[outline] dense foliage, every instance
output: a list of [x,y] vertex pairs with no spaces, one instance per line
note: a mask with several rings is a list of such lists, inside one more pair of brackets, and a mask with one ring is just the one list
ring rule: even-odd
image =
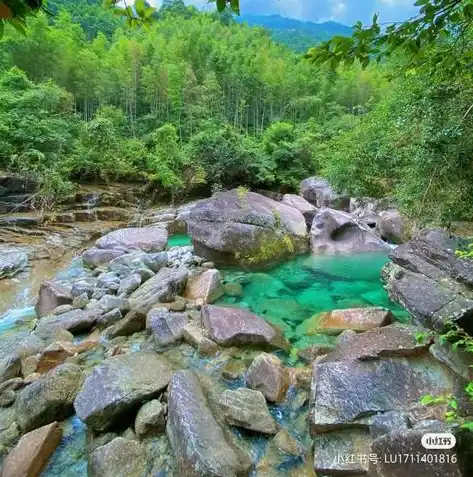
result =
[[[0,168],[33,172],[41,177],[47,195],[62,194],[75,180],[122,180],[147,181],[156,192],[176,197],[240,185],[284,191],[296,190],[300,179],[314,173],[326,175],[338,188],[360,196],[393,196],[416,221],[445,223],[473,218],[472,122],[473,98],[470,69],[418,68],[410,67],[405,75],[397,74],[412,58],[393,52],[389,60],[364,68],[356,62],[334,71],[324,65],[316,66],[274,41],[266,30],[237,24],[229,13],[200,13],[193,7],[186,7],[182,0],[166,0],[148,28],[128,29],[124,21],[95,1],[49,0],[48,8],[57,13],[30,18],[27,37],[9,28],[0,44]],[[465,62],[470,50],[463,49],[471,35],[463,28],[448,47]],[[446,49],[445,42],[431,43],[421,54],[434,57]]]

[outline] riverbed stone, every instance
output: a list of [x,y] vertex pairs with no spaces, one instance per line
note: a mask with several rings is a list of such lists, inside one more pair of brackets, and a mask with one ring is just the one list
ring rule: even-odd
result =
[[189,277],[184,294],[185,298],[190,301],[199,301],[204,304],[208,304],[214,302],[223,295],[223,291],[221,281],[221,276],[219,271],[215,269],[207,270],[195,276]]
[[172,302],[175,297],[182,294],[186,285],[188,277],[188,272],[184,269],[172,269],[164,267],[157,274],[147,281],[134,292],[129,297],[131,309],[146,314],[158,303],[165,303]]
[[190,321],[185,313],[173,313],[161,308],[156,309],[153,309],[148,313],[146,322],[147,324],[146,328],[150,331],[155,343],[159,346],[167,346],[175,343],[181,340],[183,336],[183,330]]
[[254,432],[270,435],[276,435],[278,427],[276,422],[269,412],[266,402],[265,396],[260,392],[245,388],[240,388],[236,390],[226,390],[218,397],[218,404],[222,410],[222,414],[225,421],[232,426],[244,428]]
[[47,347],[41,354],[39,358],[37,363],[36,368],[33,372],[44,374],[55,368],[66,361],[68,357],[74,356],[75,352],[75,346],[70,343],[59,343],[54,343]]
[[350,211],[350,199],[348,196],[339,194],[335,191],[327,180],[321,177],[311,177],[302,181],[300,185],[300,193],[303,198],[311,204],[318,208],[328,207],[336,210],[340,210],[348,212]]
[[173,376],[169,385],[167,433],[175,456],[178,474],[187,477],[200,477],[204,475],[219,477],[246,475],[249,469],[248,462],[242,461],[238,452],[228,440],[226,435],[209,408],[207,400],[196,376],[192,371],[177,371]]
[[85,309],[88,304],[90,300],[88,294],[85,292],[80,295],[75,297],[73,301],[72,305],[74,309]]
[[143,314],[137,311],[132,310],[127,313],[124,318],[115,323],[114,325],[107,329],[106,333],[107,339],[112,339],[119,336],[128,336],[133,334],[144,330],[146,326],[146,315]]
[[218,345],[213,341],[206,336],[204,330],[199,326],[194,323],[189,323],[183,328],[182,334],[184,341],[194,347],[198,350],[199,354],[206,356],[213,355],[218,351]]
[[208,199],[201,201],[192,209],[188,223],[188,233],[192,238],[196,254],[217,264],[244,264],[252,266],[264,265],[279,260],[292,254],[306,251],[308,246],[307,229],[304,217],[299,210],[258,194],[241,190],[234,190],[219,193]]
[[120,286],[118,290],[118,295],[119,295],[123,294],[128,295],[135,291],[137,289],[138,289],[141,284],[141,277],[140,275],[135,273],[128,277],[120,281]]
[[310,228],[312,224],[317,209],[314,205],[309,202],[304,198],[297,195],[291,194],[285,194],[282,199],[283,203],[300,211],[303,215],[306,221],[307,226]]
[[146,473],[146,455],[144,449],[141,444],[134,440],[126,439],[122,437],[117,437],[110,442],[102,446],[97,448],[90,454],[89,459],[88,475],[91,477],[143,477]]
[[50,281],[46,281],[41,285],[38,300],[35,309],[36,315],[40,318],[48,315],[53,312],[58,307],[62,305],[71,305],[73,300],[70,289],[56,282]]
[[17,421],[24,433],[42,426],[65,419],[73,414],[73,402],[82,384],[84,377],[82,370],[76,365],[67,363],[57,367],[29,385],[17,393],[15,402],[16,416]]
[[284,400],[290,383],[289,371],[285,367],[280,359],[273,355],[268,353],[262,353],[254,359],[247,372],[247,383],[248,387],[254,390],[261,391],[264,396],[268,401],[275,402],[280,402]]
[[24,435],[20,440],[17,445],[8,455],[4,461],[2,471],[2,477],[32,477],[39,476],[46,465],[49,459],[61,441],[62,437],[62,431],[57,422],[52,423],[32,431]]
[[166,228],[160,227],[145,227],[141,228],[129,228],[121,229],[111,232],[97,240],[96,245],[99,249],[115,249],[127,251],[134,251],[138,250],[146,252],[160,252],[164,250],[167,244],[168,234]]
[[116,356],[108,359],[94,368],[92,372],[86,379],[74,403],[74,407],[79,418],[96,431],[105,431],[124,413],[143,402],[156,397],[165,389],[169,382],[171,375],[171,370],[167,361],[154,353],[137,352]]
[[125,254],[125,250],[111,249],[105,249],[93,247],[83,252],[82,259],[85,267],[93,269],[100,267]]
[[84,310],[76,309],[58,316],[48,316],[40,319],[37,326],[36,331],[40,336],[44,336],[49,331],[55,328],[61,328],[74,334],[88,331],[95,325],[101,313],[96,310]]
[[319,254],[356,253],[363,252],[387,251],[391,248],[384,242],[368,227],[356,222],[348,213],[328,208],[324,208],[319,210],[315,216],[310,233],[310,240],[312,253]]
[[243,309],[209,305],[202,308],[202,320],[203,324],[210,334],[210,338],[219,344],[225,346],[254,345],[267,346],[276,348],[285,346],[284,340],[279,332],[263,319],[252,313]]
[[15,275],[19,272],[25,269],[28,263],[28,258],[27,254],[23,251],[16,249],[11,249],[9,250],[2,250],[0,253],[0,279],[9,278]]
[[66,304],[68,305],[61,305],[56,308],[55,309],[53,313],[55,315],[61,315],[68,312],[73,310],[75,308],[70,304]]
[[135,422],[135,431],[137,436],[141,438],[146,436],[159,434],[164,432],[166,427],[166,420],[167,406],[158,400],[154,399],[144,404],[140,409],[137,414]]

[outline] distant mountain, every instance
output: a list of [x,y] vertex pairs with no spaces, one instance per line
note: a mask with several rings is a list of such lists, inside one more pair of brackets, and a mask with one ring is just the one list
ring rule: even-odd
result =
[[335,36],[350,36],[352,33],[352,28],[340,23],[331,21],[321,23],[307,22],[288,18],[278,15],[243,15],[235,18],[237,22],[246,23],[250,26],[260,26],[269,30],[275,40],[288,46],[298,52],[304,52],[316,44],[327,40]]

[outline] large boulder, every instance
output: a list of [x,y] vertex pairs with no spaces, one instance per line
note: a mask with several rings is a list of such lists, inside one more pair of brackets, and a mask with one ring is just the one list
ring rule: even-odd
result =
[[391,210],[381,211],[378,222],[378,228],[380,236],[387,241],[396,244],[404,243],[408,238],[408,229],[405,220],[397,209],[389,209]]
[[263,319],[252,313],[243,309],[209,305],[202,308],[202,321],[204,326],[208,330],[213,341],[225,346],[244,345],[256,345],[274,347],[284,347],[285,343],[279,332]]
[[455,322],[469,333],[473,333],[473,261],[456,256],[458,242],[446,232],[436,229],[423,231],[415,238],[393,250],[390,255],[392,262],[387,264],[383,270],[382,275],[391,299],[398,302],[407,309],[417,323],[442,332],[449,322]]
[[77,365],[69,364],[63,364],[43,376],[18,392],[15,402],[16,419],[24,433],[42,426],[65,419],[73,414],[73,402],[82,384],[84,377],[82,371]]
[[304,217],[299,210],[255,193],[237,190],[217,194],[209,199],[201,201],[192,209],[188,223],[188,232],[191,236],[197,254],[219,264],[243,264],[249,266],[265,265],[293,254],[306,251],[308,245],[306,224]]
[[50,316],[42,318],[39,321],[35,332],[40,336],[45,336],[53,330],[58,328],[66,330],[74,334],[89,331],[96,323],[101,313],[99,310],[87,310],[75,309],[63,314]]
[[179,371],[173,375],[169,386],[167,434],[173,449],[179,475],[190,477],[199,477],[203,476],[222,477],[244,475],[244,471],[248,471],[241,461],[237,450],[228,442],[226,434],[213,415],[197,378],[191,371]]
[[56,421],[50,424],[25,434],[20,440],[16,447],[8,454],[4,461],[2,471],[2,477],[32,477],[39,476],[46,465],[49,459],[61,441],[63,432]]
[[201,304],[206,304],[211,303],[219,298],[223,295],[223,288],[222,288],[220,272],[215,269],[210,269],[188,279],[187,285],[183,296],[188,300],[198,302]]
[[96,431],[103,431],[109,428],[122,415],[139,404],[156,397],[167,387],[172,373],[167,361],[153,353],[137,352],[110,358],[94,368],[91,374],[86,378],[74,403],[74,407],[79,418]]
[[307,226],[310,228],[317,210],[315,206],[302,197],[292,194],[284,194],[282,201],[283,203],[300,211],[303,215],[306,221]]
[[126,439],[122,437],[118,437],[94,450],[89,457],[89,462],[88,475],[91,477],[143,477],[146,473],[147,468],[145,451],[141,445],[137,441]]
[[72,304],[73,298],[70,289],[63,286],[57,282],[47,281],[41,285],[38,300],[35,309],[36,314],[39,318],[50,314],[58,307],[62,305],[68,305]]
[[327,180],[320,177],[311,177],[302,181],[300,185],[300,195],[311,204],[319,208],[327,207],[338,210],[349,212],[350,208],[350,198],[345,195],[341,195],[335,192]]
[[170,302],[178,295],[182,295],[186,285],[188,277],[188,272],[184,269],[178,269],[162,268],[159,272],[146,282],[134,292],[129,297],[130,308],[145,314],[158,303],[163,303]]
[[328,208],[325,208],[318,211],[314,218],[310,234],[310,241],[312,253],[319,254],[354,253],[363,252],[386,251],[390,249],[389,245],[384,242],[378,237],[374,233],[370,228],[358,223],[347,213]]
[[157,226],[155,227],[131,228],[121,229],[111,232],[97,240],[96,245],[99,249],[112,249],[128,251],[139,250],[146,252],[160,252],[164,250],[167,244],[168,234],[166,228]]
[[28,263],[28,258],[27,254],[23,251],[16,249],[12,249],[8,250],[2,250],[0,253],[0,279],[12,277],[17,273],[24,270]]

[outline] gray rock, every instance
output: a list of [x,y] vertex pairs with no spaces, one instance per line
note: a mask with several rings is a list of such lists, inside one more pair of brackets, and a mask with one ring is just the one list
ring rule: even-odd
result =
[[101,327],[105,328],[110,326],[116,323],[122,319],[122,313],[119,308],[114,308],[116,309],[111,310],[103,315],[97,320],[97,324]]
[[85,292],[80,295],[75,297],[73,301],[72,305],[74,309],[84,309],[89,303],[89,298],[88,294]]
[[349,212],[350,208],[350,199],[348,196],[339,194],[334,191],[329,183],[326,179],[319,177],[311,177],[302,181],[300,185],[300,190],[301,196],[311,204],[319,208],[327,207],[338,210]]
[[110,295],[105,295],[92,307],[88,309],[93,310],[97,310],[101,313],[107,313],[115,309],[119,309],[120,311],[125,313],[130,310],[130,304],[128,300],[129,299],[117,297]]
[[28,257],[26,253],[20,250],[12,249],[8,250],[3,250],[0,253],[0,279],[9,278],[13,276],[19,272],[25,269],[28,263]]
[[327,208],[319,210],[315,216],[310,233],[310,240],[312,252],[316,254],[352,253],[378,251],[386,251],[390,249],[389,245],[384,242],[372,232],[372,230],[355,221],[348,213]]
[[378,222],[378,229],[381,237],[391,243],[398,244],[404,243],[408,238],[408,233],[405,221],[398,210],[393,209],[380,212],[380,218]]
[[222,477],[243,475],[250,469],[241,460],[235,448],[229,443],[223,430],[216,420],[209,408],[201,387],[195,375],[190,371],[179,371],[173,375],[169,386],[167,434],[174,452],[178,474],[187,477],[199,477],[204,476]]
[[315,206],[302,197],[292,194],[284,194],[282,201],[283,203],[300,211],[303,215],[306,221],[307,226],[310,228],[313,222],[314,217],[317,210]]
[[186,286],[188,275],[188,271],[179,269],[173,270],[163,267],[160,271],[130,295],[130,305],[132,310],[136,310],[145,314],[158,303],[162,303],[171,302],[178,295],[182,294]]
[[96,281],[94,278],[93,281],[82,281],[82,280],[77,282],[72,285],[71,294],[74,299],[85,294],[86,294],[89,299],[93,297],[92,296],[94,289],[96,285]]
[[89,462],[88,475],[91,477],[143,477],[146,473],[147,468],[146,463],[146,454],[141,444],[135,441],[117,437],[110,442],[94,450],[89,457]]
[[141,407],[137,414],[135,422],[135,431],[137,436],[141,438],[146,436],[159,434],[164,432],[166,427],[166,418],[167,406],[159,401],[157,400],[151,400]]
[[211,340],[204,334],[204,330],[193,323],[189,323],[183,330],[183,337],[186,343],[187,343],[194,347],[198,350],[199,354],[207,356],[209,355],[213,355],[218,351],[218,346],[215,342]]
[[125,254],[125,250],[111,249],[106,250],[94,247],[85,251],[82,256],[84,266],[93,269],[99,267],[108,263],[112,261],[112,260]]
[[146,316],[136,311],[131,311],[126,314],[124,318],[117,322],[106,331],[106,335],[108,339],[112,339],[119,336],[128,336],[141,331],[145,329],[146,323]]
[[159,346],[167,346],[175,343],[181,340],[183,336],[183,331],[189,321],[187,315],[184,313],[169,313],[167,310],[158,308],[159,309],[153,309],[148,313],[147,320],[147,328],[151,333],[155,342]]
[[60,421],[67,418],[73,414],[73,402],[83,382],[84,376],[81,370],[78,366],[71,364],[63,364],[46,374],[17,393],[15,402],[16,418],[23,432],[27,432],[55,421]]
[[109,290],[105,288],[96,288],[93,293],[91,298],[94,300],[98,301],[100,300],[105,296],[109,294]]
[[155,273],[156,273],[162,268],[167,266],[169,261],[168,257],[168,253],[164,251],[164,252],[145,254],[143,255],[142,260],[143,264],[150,269]]
[[40,317],[46,316],[54,311],[59,306],[72,304],[72,299],[71,290],[56,282],[47,281],[42,284],[40,288],[38,301],[35,307],[36,316]]
[[169,382],[171,375],[171,370],[168,364],[164,359],[153,353],[138,352],[113,357],[108,359],[94,368],[92,372],[86,379],[74,403],[74,407],[79,418],[96,431],[106,431],[122,414],[143,402],[156,397],[165,389]]
[[146,252],[160,252],[164,250],[166,246],[168,237],[168,233],[166,229],[162,227],[144,227],[142,228],[127,228],[114,231],[97,240],[96,245],[99,249],[115,249],[129,251],[140,250]]
[[202,308],[202,322],[209,332],[211,339],[221,345],[227,346],[242,345],[262,345],[276,348],[285,346],[285,342],[280,333],[263,319],[246,310],[238,308],[221,307],[209,305]]
[[58,316],[45,317],[39,320],[36,331],[41,337],[47,334],[54,328],[62,328],[74,334],[89,331],[95,324],[100,314],[97,310],[73,310]]
[[222,410],[223,416],[228,425],[245,428],[252,431],[270,435],[276,435],[278,428],[276,422],[270,414],[267,406],[265,396],[260,392],[244,388],[240,388],[236,390],[226,390],[218,397],[218,403]]
[[242,192],[235,190],[217,194],[209,199],[201,201],[193,208],[188,221],[188,232],[192,237],[195,250],[198,256],[219,264],[243,264],[256,266],[277,261],[292,254],[307,251],[307,230],[304,217],[298,210],[258,194],[250,192]]
[[53,313],[55,315],[61,315],[68,312],[73,310],[74,308],[73,306],[68,304],[69,305],[61,305],[56,308],[55,309]]
[[142,280],[140,275],[135,273],[128,277],[120,281],[120,286],[118,290],[118,295],[124,294],[128,295],[130,294],[140,287],[141,283],[141,279]]

